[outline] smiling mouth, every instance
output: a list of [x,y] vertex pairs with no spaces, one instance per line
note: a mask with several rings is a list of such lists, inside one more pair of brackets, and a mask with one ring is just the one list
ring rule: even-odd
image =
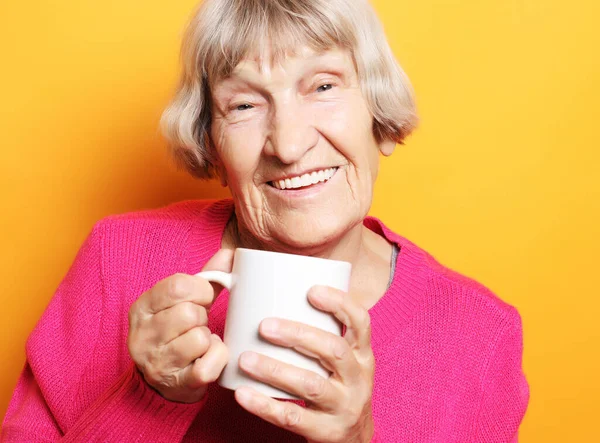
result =
[[280,190],[288,190],[305,188],[320,183],[324,183],[333,177],[338,168],[334,167],[320,170],[294,177],[267,182],[273,187]]

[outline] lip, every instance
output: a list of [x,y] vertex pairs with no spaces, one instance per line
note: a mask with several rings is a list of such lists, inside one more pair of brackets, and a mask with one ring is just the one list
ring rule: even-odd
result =
[[332,168],[336,168],[339,170],[340,166],[327,166],[323,167],[317,167],[298,172],[289,173],[267,181],[267,184],[280,180],[291,179],[295,177],[299,177],[305,174],[311,174],[312,172],[316,172]]
[[[297,202],[301,200],[309,200],[312,198],[318,198],[322,192],[326,191],[331,186],[327,186],[338,180],[338,176],[341,176],[340,171],[344,168],[341,166],[337,166],[333,176],[329,180],[299,189],[290,189],[280,190],[267,183],[266,186],[268,193],[273,193],[276,197],[285,199],[285,200]],[[318,171],[321,169],[316,169],[312,171]]]

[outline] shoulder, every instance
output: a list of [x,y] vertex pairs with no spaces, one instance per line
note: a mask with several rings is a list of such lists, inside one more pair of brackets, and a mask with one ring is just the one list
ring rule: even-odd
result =
[[519,371],[523,344],[522,319],[516,308],[505,301],[488,287],[472,278],[456,271],[441,263],[429,253],[403,238],[406,247],[415,257],[415,262],[421,264],[424,277],[424,283],[420,305],[415,314],[414,323],[417,329],[430,331],[426,335],[430,341],[438,346],[437,352],[446,353],[445,361],[449,361],[453,358],[466,370],[470,368],[479,368],[472,373],[480,381],[484,379],[487,373],[502,363],[504,356],[508,355],[512,357],[510,371]]
[[[100,255],[100,269],[107,288],[122,287],[135,285],[134,289],[139,292],[146,289],[162,278],[177,272],[190,272],[198,266],[190,261],[197,258],[202,260],[211,253],[213,245],[219,243],[219,235],[230,212],[230,205],[227,200],[190,200],[174,203],[163,207],[108,216],[97,222],[85,244],[91,244]],[[204,240],[203,250],[196,250],[201,240]]]
[[197,219],[207,207],[216,202],[212,200],[187,200],[170,204],[162,207],[128,212],[120,214],[106,216],[97,223],[104,229],[117,229],[124,226],[143,227],[154,227],[175,226],[180,225],[185,226]]
[[164,207],[142,210],[107,216],[96,222],[92,231],[92,237],[101,238],[112,247],[143,245],[150,243],[169,243],[180,240],[188,235],[192,227],[210,224],[211,218],[206,215],[216,207],[223,206],[223,200],[187,200],[170,204]]
[[489,336],[503,333],[506,329],[521,330],[521,318],[516,308],[505,301],[490,288],[471,277],[456,271],[437,260],[432,254],[406,238],[390,230],[379,220],[371,218],[370,227],[377,230],[389,240],[398,244],[400,251],[396,269],[409,275],[402,288],[398,286],[398,290],[406,292],[413,291],[412,297],[419,300],[421,309],[435,315],[438,322],[451,321],[455,326],[463,324],[466,330]]
[[440,301],[455,300],[460,301],[463,308],[470,308],[476,314],[484,316],[486,320],[493,320],[500,323],[520,321],[516,308],[505,301],[487,286],[472,278],[447,267],[428,253],[424,253],[429,270],[430,292]]
[[502,349],[509,347],[522,353],[522,319],[516,308],[502,299],[499,295],[483,284],[442,264],[429,253],[419,248],[427,274],[427,283],[423,302],[424,316],[435,322],[441,340],[449,340],[458,355],[463,355],[465,360],[477,365],[484,372]]

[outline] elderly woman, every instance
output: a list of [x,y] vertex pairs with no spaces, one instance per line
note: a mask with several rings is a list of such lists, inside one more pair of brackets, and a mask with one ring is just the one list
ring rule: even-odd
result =
[[[522,335],[519,314],[484,287],[442,266],[424,251],[368,215],[380,154],[390,155],[415,127],[415,111],[409,83],[393,56],[374,12],[365,0],[206,0],[194,15],[183,40],[183,70],[177,94],[163,116],[163,127],[177,157],[196,178],[218,177],[231,191],[232,201],[186,201],[165,208],[107,218],[95,225],[27,344],[27,360],[4,422],[3,441],[226,441],[405,442],[514,442],[528,402],[528,386],[521,369]],[[261,323],[263,339],[314,357],[332,371],[329,379],[254,353],[241,354],[238,364],[248,375],[300,397],[303,401],[285,401],[267,397],[245,386],[232,392],[215,384],[227,361],[228,350],[221,340],[229,294],[195,275],[201,270],[229,270],[236,247],[242,247],[345,260],[354,265],[348,293],[317,286],[307,294],[312,305],[335,316],[346,327],[343,337],[277,318]]]

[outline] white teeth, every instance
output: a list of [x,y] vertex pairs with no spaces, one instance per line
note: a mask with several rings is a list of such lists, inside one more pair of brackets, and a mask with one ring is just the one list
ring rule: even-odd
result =
[[311,185],[312,184],[311,175],[309,174],[305,174],[301,176],[299,180],[300,180],[300,184],[302,187]]
[[315,171],[310,174],[311,180],[311,184],[315,184],[319,182],[318,175],[316,171]]
[[284,179],[271,182],[274,187],[281,190],[288,189],[293,189],[307,186],[329,180],[336,172],[337,168],[334,167],[323,170],[317,171],[299,176]]

